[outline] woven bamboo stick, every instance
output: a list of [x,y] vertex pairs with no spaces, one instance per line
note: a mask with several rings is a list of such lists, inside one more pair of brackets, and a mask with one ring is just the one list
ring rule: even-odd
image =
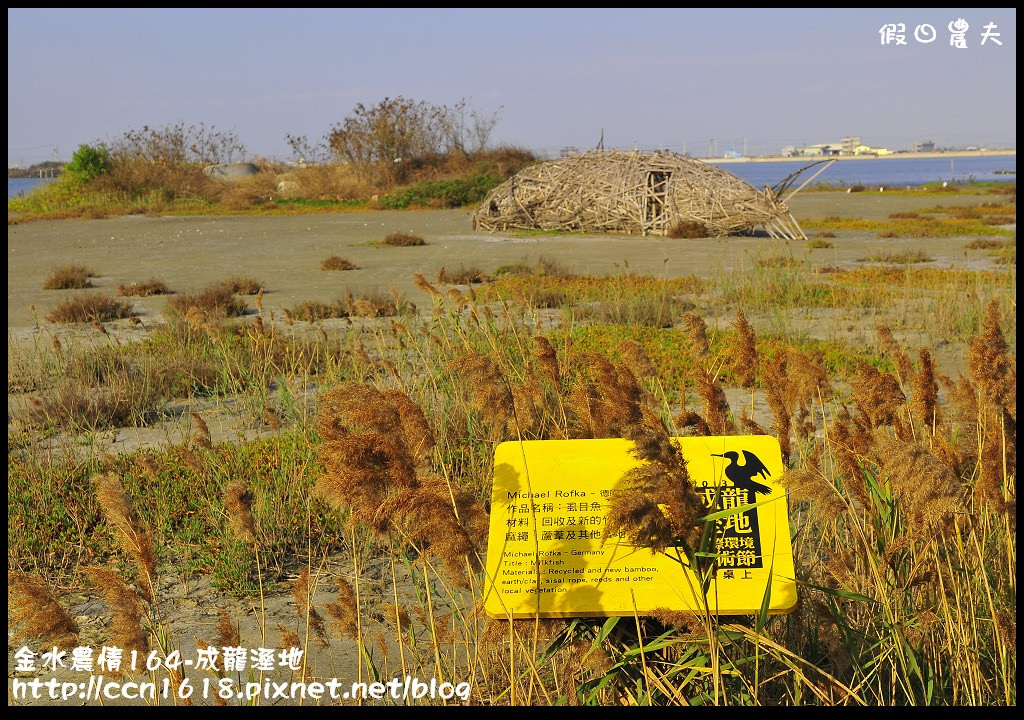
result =
[[749,233],[762,226],[773,237],[797,239],[806,237],[784,203],[767,187],[761,192],[732,174],[711,165],[674,153],[649,153],[614,151],[591,151],[584,154],[531,166],[490,192],[473,215],[474,227],[487,230],[538,229],[654,235],[668,235],[676,225],[686,222],[701,222],[709,236]]

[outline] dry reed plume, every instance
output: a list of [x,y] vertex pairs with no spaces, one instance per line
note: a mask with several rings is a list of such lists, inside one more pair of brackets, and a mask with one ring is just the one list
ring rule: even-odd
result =
[[210,451],[213,447],[211,434],[208,426],[201,416],[194,412],[190,412],[190,417],[193,423],[193,427],[192,440],[194,445]]
[[354,639],[358,638],[359,618],[359,608],[356,598],[356,594],[350,583],[342,577],[338,577],[337,582],[338,596],[334,603],[327,604],[325,608],[332,618],[332,627],[340,639],[350,638]]
[[253,542],[256,538],[256,527],[252,511],[254,496],[244,480],[238,479],[232,482],[225,491],[224,504],[230,528],[237,538],[244,542]]
[[682,545],[689,551],[695,550],[699,545],[703,528],[695,521],[706,513],[706,508],[695,490],[687,469],[687,463],[677,442],[672,440],[663,421],[632,428],[629,436],[635,443],[632,453],[642,464],[626,472],[613,492],[607,516],[606,537],[622,532],[631,545],[648,548],[655,552],[664,552],[667,548]]
[[897,414],[906,402],[906,398],[897,379],[893,376],[877,369],[862,361],[857,361],[858,374],[851,383],[853,391],[852,399],[868,427],[875,428],[885,425],[891,425],[897,420]]
[[878,443],[881,474],[889,479],[893,493],[907,519],[908,534],[920,539],[928,539],[933,533],[943,530],[954,516],[965,511],[962,488],[959,480],[936,457],[920,446],[889,440]]
[[370,385],[348,382],[336,386],[322,396],[316,422],[321,441],[319,451],[325,469],[317,481],[316,493],[340,510],[351,511],[350,522],[363,522],[382,536],[394,534],[402,541],[413,544],[421,554],[439,556],[460,577],[467,560],[476,566],[478,558],[477,546],[486,536],[486,515],[472,495],[436,477],[418,473],[417,466],[426,467],[434,438],[423,414],[407,396],[396,390],[382,392]]
[[451,364],[451,368],[469,389],[470,403],[480,414],[484,423],[490,428],[492,437],[506,439],[515,427],[515,404],[511,389],[499,365],[491,358],[483,354],[470,352],[457,357]]
[[83,569],[83,573],[96,588],[104,602],[108,605],[112,614],[112,622],[109,629],[111,643],[127,652],[134,650],[144,656],[150,649],[150,635],[144,628],[145,612],[138,594],[131,589],[115,571],[103,567],[91,566]]
[[537,335],[533,338],[535,345],[535,356],[540,369],[551,381],[556,388],[560,388],[562,379],[561,372],[556,352],[550,342],[546,337]]
[[152,536],[142,523],[128,499],[120,479],[107,475],[101,475],[94,478],[97,499],[104,516],[112,530],[116,541],[125,552],[134,560],[140,575],[139,581],[149,601],[155,601],[156,557]]
[[756,372],[759,362],[754,331],[742,310],[737,308],[736,318],[734,325],[736,332],[735,340],[731,349],[731,367],[739,385],[744,388],[752,388],[755,382]]
[[78,646],[80,629],[74,619],[61,605],[43,579],[31,574],[15,571],[8,571],[8,606],[9,628],[15,629],[8,640],[15,645],[28,639],[67,650]]
[[315,583],[311,581],[309,568],[305,567],[293,583],[292,594],[296,604],[298,618],[300,622],[305,622],[308,632],[325,648],[328,644],[325,627],[323,618],[313,603],[313,597],[315,593]]

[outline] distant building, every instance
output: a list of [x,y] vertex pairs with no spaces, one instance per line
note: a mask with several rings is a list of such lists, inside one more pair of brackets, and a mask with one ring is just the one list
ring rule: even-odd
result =
[[853,155],[865,155],[880,156],[892,154],[891,150],[884,148],[877,148],[865,145],[860,145],[854,148]]
[[909,150],[911,152],[935,152],[935,142],[928,140],[926,141],[919,141],[911,144]]
[[849,155],[856,154],[856,148],[863,146],[860,136],[849,136],[842,138],[839,144],[839,148],[840,154]]
[[792,149],[791,156],[802,157],[806,156],[811,157],[830,156],[840,154],[839,146],[826,143],[803,146],[797,146]]

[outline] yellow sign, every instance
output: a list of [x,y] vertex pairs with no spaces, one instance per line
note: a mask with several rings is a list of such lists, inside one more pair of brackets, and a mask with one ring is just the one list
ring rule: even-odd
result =
[[[629,546],[622,537],[605,532],[611,494],[625,472],[640,463],[631,452],[633,442],[623,439],[504,442],[496,447],[487,559],[486,613],[495,618],[570,617],[644,615],[661,608],[683,612],[704,612],[699,583],[681,550],[669,548],[663,554]],[[778,441],[771,436],[677,437],[694,486],[708,507],[708,514],[717,513],[714,547],[716,571],[706,596],[706,607],[713,614],[750,614],[760,612],[769,588],[768,607],[772,614],[791,612],[797,600],[786,496],[778,481],[784,470]]]

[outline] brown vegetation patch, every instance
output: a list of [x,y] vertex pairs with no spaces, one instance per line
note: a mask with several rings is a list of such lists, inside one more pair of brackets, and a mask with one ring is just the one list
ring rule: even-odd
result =
[[697,221],[681,221],[676,223],[667,230],[667,237],[675,239],[695,239],[708,237],[707,227],[704,223]]
[[384,245],[391,246],[421,246],[426,244],[425,240],[421,237],[414,234],[397,231],[389,234],[382,241]]
[[44,282],[43,289],[81,289],[93,287],[90,279],[98,274],[83,266],[71,265],[54,269]]
[[489,279],[486,273],[477,266],[468,266],[462,265],[456,270],[450,271],[444,266],[439,270],[437,279],[438,283],[445,284],[467,285],[470,284],[487,282]]
[[134,313],[130,304],[115,299],[104,293],[94,293],[73,298],[57,306],[47,317],[50,322],[57,323],[75,323],[98,322],[131,317]]
[[143,282],[135,282],[128,284],[121,284],[118,289],[118,296],[145,297],[155,295],[171,294],[173,293],[163,281],[152,278]]
[[236,317],[243,316],[248,310],[247,305],[239,298],[234,293],[227,284],[217,284],[197,292],[181,294],[169,299],[167,305],[168,309],[183,316],[193,307],[208,317]]
[[320,263],[320,269],[323,271],[344,271],[357,269],[357,266],[349,260],[336,255],[323,259]]
[[264,289],[264,283],[257,279],[250,277],[233,277],[222,282],[221,285],[233,294],[246,295],[257,295],[260,291]]
[[349,313],[341,303],[329,304],[317,301],[307,301],[295,306],[284,310],[286,319],[313,322],[325,319],[349,317]]

